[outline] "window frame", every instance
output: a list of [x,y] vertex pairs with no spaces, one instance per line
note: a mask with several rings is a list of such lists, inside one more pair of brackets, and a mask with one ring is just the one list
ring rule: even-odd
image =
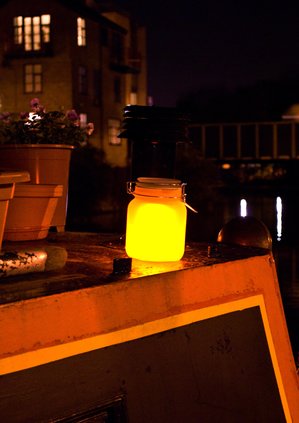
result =
[[[25,94],[32,94],[34,93],[39,94],[43,92],[43,68],[41,63],[29,63],[23,65],[23,90]],[[31,84],[32,88],[28,89],[30,82],[28,81],[28,77],[30,77],[30,75],[32,79]],[[31,68],[31,72],[28,72],[29,68]],[[41,88],[37,89],[37,87],[38,86]]]
[[15,16],[13,19],[14,45],[23,47],[25,52],[38,52],[42,50],[44,46],[49,44],[51,40],[51,14],[41,14],[43,15],[29,16]]

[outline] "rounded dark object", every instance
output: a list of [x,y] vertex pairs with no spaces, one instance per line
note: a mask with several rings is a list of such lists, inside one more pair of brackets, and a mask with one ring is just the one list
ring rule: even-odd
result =
[[244,246],[257,247],[267,249],[272,249],[272,238],[268,229],[264,223],[258,219],[250,216],[245,217],[237,217],[228,222],[224,226],[220,231],[217,238],[217,242],[227,244],[240,245]]

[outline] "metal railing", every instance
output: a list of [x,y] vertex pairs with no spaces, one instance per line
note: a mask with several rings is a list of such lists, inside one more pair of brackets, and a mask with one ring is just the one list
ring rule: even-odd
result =
[[189,138],[198,149],[203,158],[219,160],[278,160],[299,159],[299,122],[292,122],[278,121],[276,122],[257,122],[212,124],[193,124],[189,125]]

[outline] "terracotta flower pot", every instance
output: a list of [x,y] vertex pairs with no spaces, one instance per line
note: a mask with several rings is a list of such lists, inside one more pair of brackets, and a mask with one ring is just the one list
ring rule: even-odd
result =
[[34,144],[8,144],[6,145],[0,145],[0,167],[19,169],[26,169],[30,174],[30,182],[33,184],[58,184],[63,186],[63,196],[59,198],[57,206],[50,225],[56,227],[57,231],[64,231],[66,220],[68,191],[69,169],[71,156],[71,152],[74,147],[70,145]]
[[63,189],[62,185],[28,184],[16,184],[14,195],[9,204],[4,232],[3,239],[11,241],[19,241],[43,239],[47,237],[49,229],[58,201],[62,197]]
[[29,180],[29,176],[28,172],[8,171],[4,171],[0,170],[0,252],[1,250],[2,242],[3,238],[3,234],[6,220],[9,201],[13,198],[15,187],[15,183],[20,181],[25,182]]

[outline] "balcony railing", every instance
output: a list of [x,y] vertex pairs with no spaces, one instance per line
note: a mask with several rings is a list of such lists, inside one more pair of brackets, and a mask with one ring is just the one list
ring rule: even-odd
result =
[[219,160],[276,160],[299,159],[299,122],[290,122],[280,121],[278,122],[254,122],[238,123],[216,124],[191,124],[189,127],[189,135],[190,139],[200,152],[203,158]]
[[42,43],[40,49],[36,50],[25,50],[24,44],[20,45],[13,44],[11,43],[5,45],[4,56],[5,59],[14,59],[30,57],[45,57],[52,56],[53,54],[53,48],[51,43]]
[[124,55],[115,55],[111,54],[110,61],[110,68],[121,73],[139,73],[141,69],[141,62],[142,64],[141,54],[138,52],[133,52],[132,49],[128,49]]

